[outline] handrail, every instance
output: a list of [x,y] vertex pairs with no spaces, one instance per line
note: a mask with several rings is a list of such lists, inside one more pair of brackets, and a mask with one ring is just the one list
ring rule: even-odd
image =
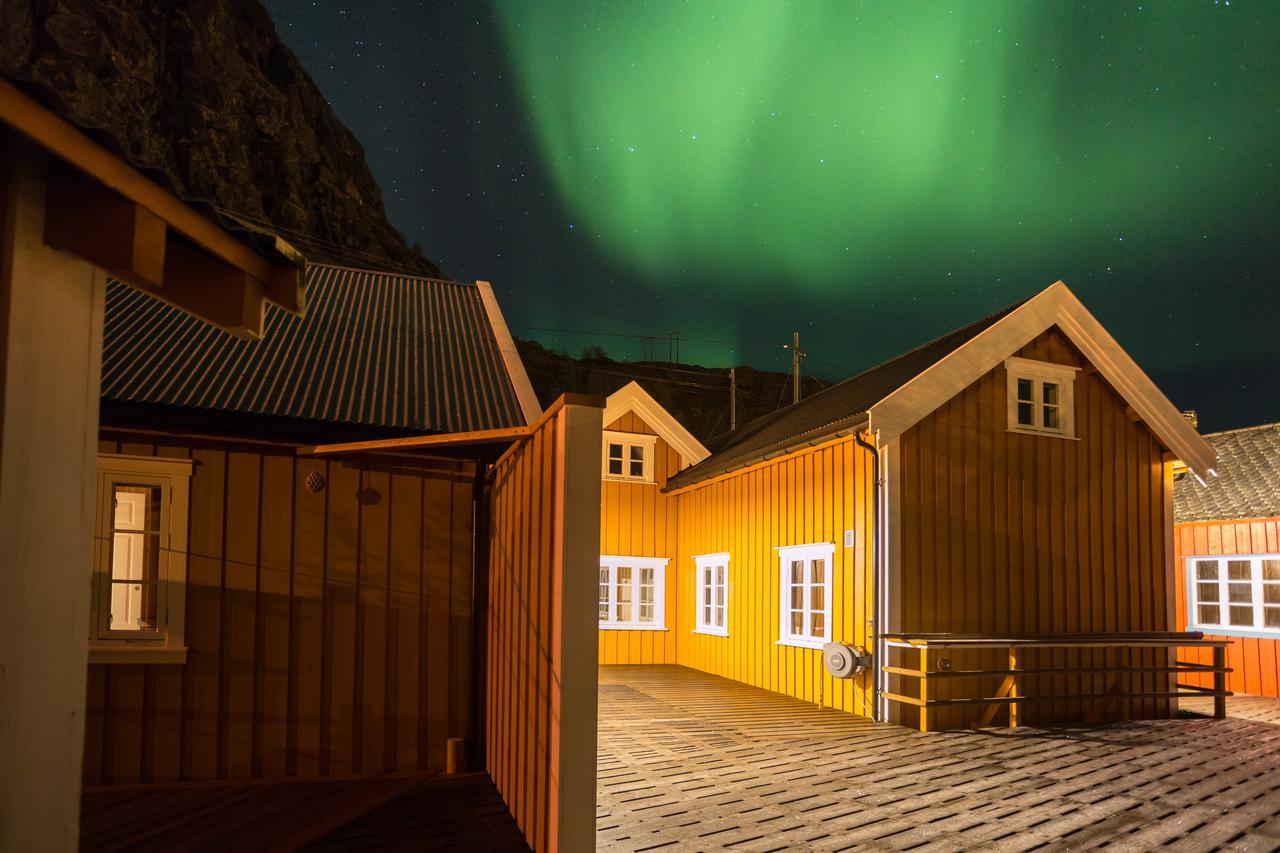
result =
[[[932,730],[932,709],[940,707],[986,705],[985,713],[971,725],[976,728],[989,726],[1001,706],[1009,706],[1010,727],[1018,727],[1021,709],[1024,704],[1054,701],[1093,701],[1095,705],[1085,722],[1096,722],[1112,702],[1123,699],[1167,699],[1191,696],[1214,698],[1214,718],[1223,719],[1226,714],[1226,698],[1234,694],[1226,690],[1226,650],[1229,640],[1205,639],[1201,632],[1098,632],[1066,634],[895,633],[882,637],[888,647],[913,651],[919,654],[918,668],[884,665],[887,674],[916,679],[919,685],[919,697],[886,691],[883,696],[890,701],[919,708],[921,732]],[[1021,667],[1020,652],[1029,649],[1212,648],[1213,665],[1176,661],[1169,665],[1032,667]],[[1104,693],[1058,693],[1036,696],[1026,694],[1024,681],[1044,676],[1081,675],[1117,675],[1136,673],[1162,673],[1174,677],[1175,690],[1123,692],[1114,676]],[[1003,676],[1003,681],[994,697],[937,698],[930,695],[930,683],[942,680]],[[1006,649],[1009,668],[953,670],[948,659],[935,658],[936,650]],[[1213,688],[1178,682],[1178,674],[1212,674]]]

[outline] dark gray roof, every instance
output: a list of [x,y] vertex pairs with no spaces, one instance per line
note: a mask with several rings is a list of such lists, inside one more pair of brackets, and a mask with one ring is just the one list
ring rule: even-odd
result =
[[107,400],[296,419],[415,432],[456,432],[523,425],[525,420],[476,285],[404,275],[311,264],[307,272],[307,309],[302,318],[268,303],[263,337],[258,342],[236,338],[139,290],[113,281],[108,287],[103,349],[102,396]]
[[669,480],[667,489],[678,489],[832,437],[865,422],[869,408],[1027,301],[1022,300],[966,326],[955,330],[787,407],[757,419],[729,435],[713,454],[698,464],[684,470]]
[[1217,475],[1202,486],[1192,475],[1182,476],[1175,485],[1175,521],[1180,522],[1280,517],[1280,424],[1267,424],[1211,434],[1203,436],[1218,454]]

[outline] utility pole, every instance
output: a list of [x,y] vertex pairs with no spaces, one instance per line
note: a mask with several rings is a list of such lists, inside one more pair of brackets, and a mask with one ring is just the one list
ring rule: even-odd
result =
[[730,431],[736,430],[736,368],[731,367],[729,371],[730,391]]
[[792,372],[793,394],[793,403],[797,403],[801,400],[800,381],[800,364],[805,355],[800,349],[799,332],[793,332],[793,343],[788,348],[792,349],[793,361]]

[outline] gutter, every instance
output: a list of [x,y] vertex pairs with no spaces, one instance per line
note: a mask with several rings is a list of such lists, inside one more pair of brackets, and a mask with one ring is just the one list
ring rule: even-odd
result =
[[864,439],[861,432],[855,431],[853,435],[856,443],[871,453],[873,472],[872,518],[871,530],[873,555],[870,632],[872,643],[872,666],[871,671],[873,720],[880,721],[881,672],[884,662],[882,644],[880,638],[880,591],[883,587],[882,564],[883,537],[880,532],[882,515],[881,494],[883,483],[880,452],[877,447]]

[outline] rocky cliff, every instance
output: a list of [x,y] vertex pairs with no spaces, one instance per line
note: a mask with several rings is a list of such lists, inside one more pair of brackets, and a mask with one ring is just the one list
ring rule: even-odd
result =
[[416,254],[386,219],[381,194],[356,138],[341,122],[293,54],[280,41],[268,13],[256,0],[0,0],[0,74],[22,85],[182,197],[253,225],[269,226],[313,259],[439,274],[435,265]]

